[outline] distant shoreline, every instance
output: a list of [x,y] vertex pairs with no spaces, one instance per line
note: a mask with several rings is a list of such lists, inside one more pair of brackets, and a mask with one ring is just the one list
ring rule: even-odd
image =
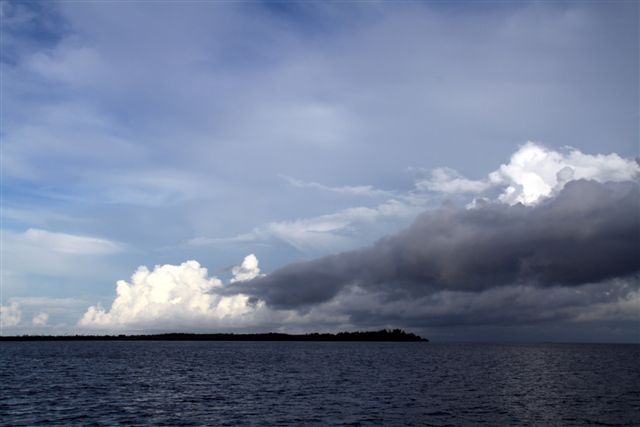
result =
[[200,334],[192,333],[174,333],[131,335],[35,335],[9,336],[0,336],[0,341],[268,341],[311,342],[426,342],[430,341],[415,334],[396,329],[392,330],[369,331],[359,332],[340,332],[336,334],[324,333],[295,334],[275,333],[263,333],[247,334],[225,333]]

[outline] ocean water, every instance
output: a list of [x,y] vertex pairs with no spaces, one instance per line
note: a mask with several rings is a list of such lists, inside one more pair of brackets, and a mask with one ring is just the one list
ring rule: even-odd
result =
[[531,345],[392,343],[212,342],[0,342],[0,424],[4,426],[61,425],[209,425],[213,426],[264,425],[401,425],[442,426],[487,425],[532,426],[640,425],[640,345],[537,344]]

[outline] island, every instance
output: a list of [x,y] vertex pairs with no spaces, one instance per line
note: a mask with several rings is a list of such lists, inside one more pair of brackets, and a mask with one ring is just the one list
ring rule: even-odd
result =
[[426,338],[398,329],[388,329],[375,331],[362,331],[331,333],[310,333],[306,334],[266,333],[172,333],[133,335],[32,335],[10,336],[0,336],[0,341],[288,341],[311,342],[327,342],[331,341],[342,342],[429,342]]

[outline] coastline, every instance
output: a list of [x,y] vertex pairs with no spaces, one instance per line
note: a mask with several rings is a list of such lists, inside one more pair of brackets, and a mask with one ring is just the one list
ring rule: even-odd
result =
[[428,342],[429,340],[414,334],[398,330],[382,330],[378,331],[350,332],[340,332],[335,334],[327,333],[311,333],[305,334],[267,333],[240,334],[234,333],[165,333],[161,334],[117,335],[33,335],[11,336],[0,336],[0,342],[33,341],[269,341],[328,342],[332,341],[339,342]]

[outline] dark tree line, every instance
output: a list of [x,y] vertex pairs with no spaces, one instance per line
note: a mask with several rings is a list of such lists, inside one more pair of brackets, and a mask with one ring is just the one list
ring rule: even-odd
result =
[[359,341],[364,342],[427,342],[428,340],[417,335],[398,329],[391,330],[342,332],[336,334],[328,333],[291,334],[279,333],[265,333],[247,334],[225,333],[202,334],[188,333],[176,333],[133,335],[33,335],[11,336],[0,336],[0,341],[288,341],[319,342],[324,341],[355,342]]

